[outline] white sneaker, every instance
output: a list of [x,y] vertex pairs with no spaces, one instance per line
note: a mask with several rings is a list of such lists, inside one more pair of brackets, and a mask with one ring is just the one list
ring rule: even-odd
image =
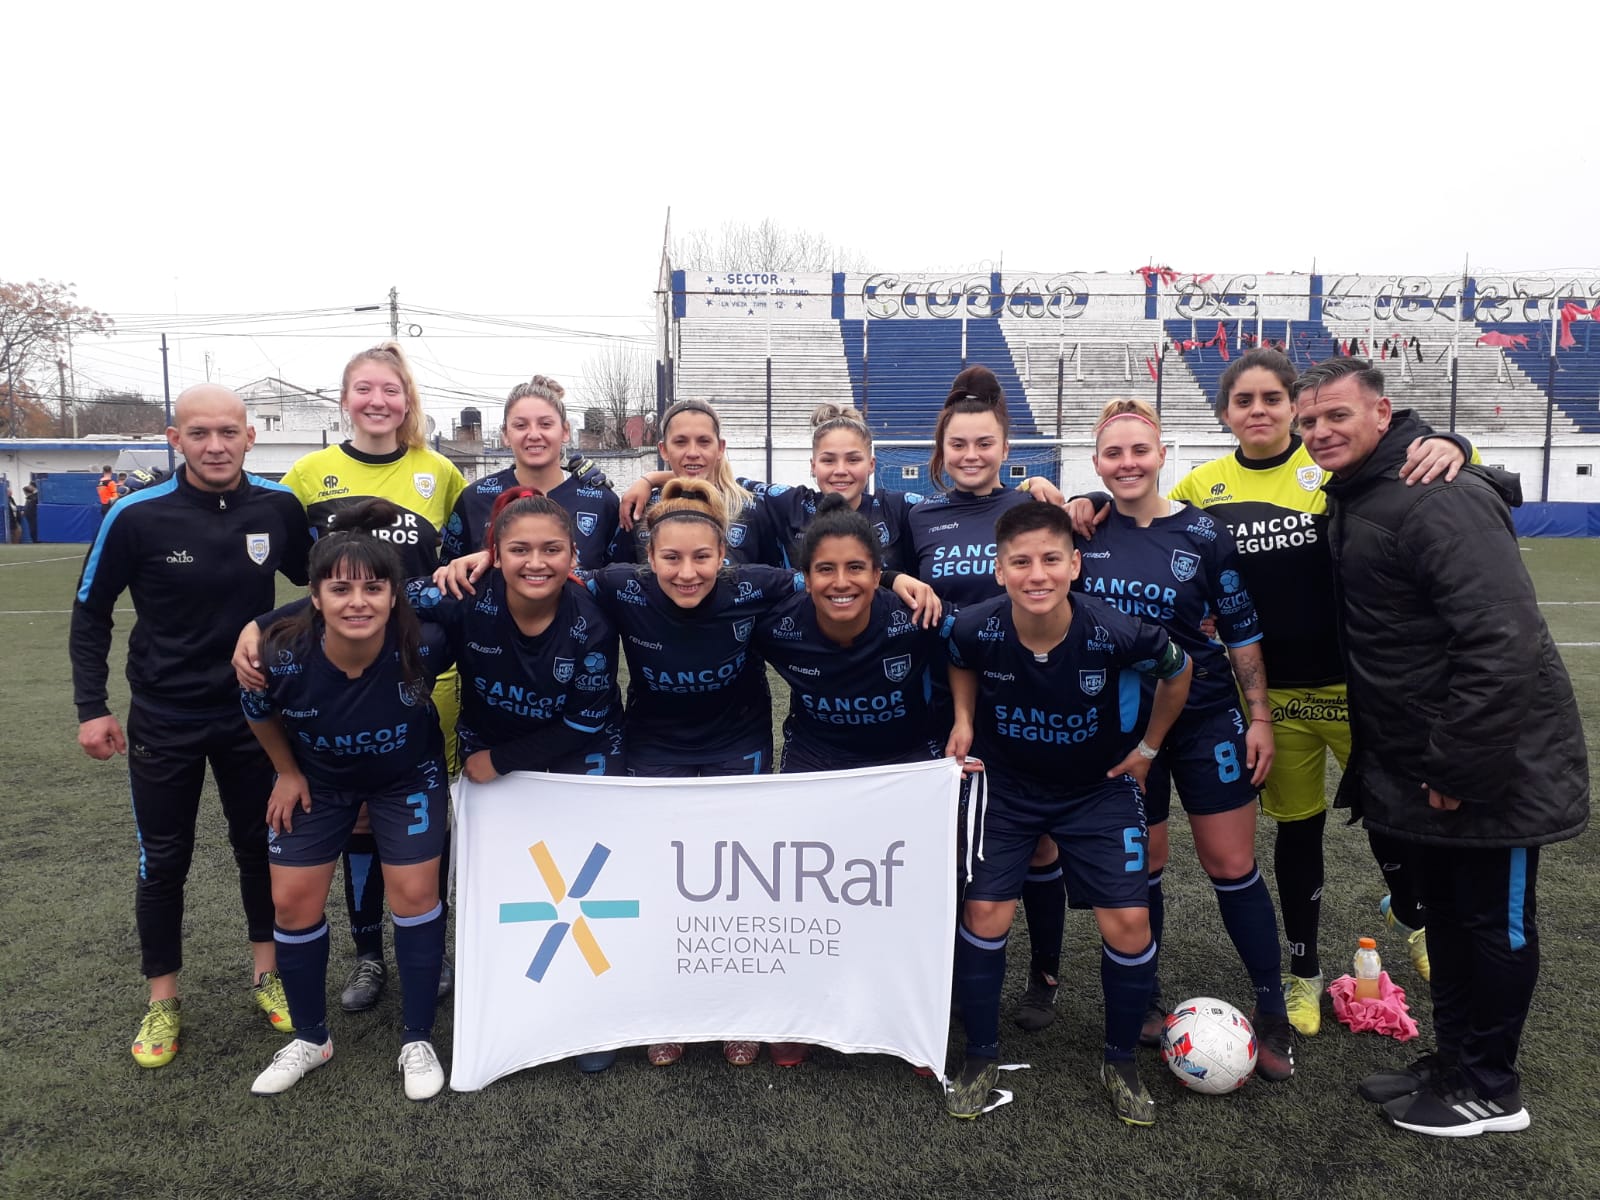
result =
[[299,1038],[290,1039],[274,1056],[269,1066],[257,1076],[251,1087],[252,1095],[270,1095],[282,1093],[298,1083],[306,1074],[330,1061],[333,1055],[331,1037],[319,1045]]
[[418,1040],[405,1043],[398,1060],[398,1067],[404,1078],[404,1089],[407,1098],[414,1101],[428,1100],[437,1095],[445,1085],[446,1079],[444,1070],[431,1043],[425,1040]]

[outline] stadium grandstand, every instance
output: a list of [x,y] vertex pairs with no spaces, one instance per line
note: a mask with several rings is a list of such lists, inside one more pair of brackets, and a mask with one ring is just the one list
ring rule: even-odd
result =
[[1210,409],[1221,374],[1231,360],[1256,345],[1276,345],[1301,367],[1339,353],[1369,357],[1385,370],[1396,405],[1414,407],[1437,428],[1464,431],[1490,460],[1522,472],[1528,499],[1600,503],[1592,463],[1600,454],[1600,274],[1453,276],[1182,273],[1157,265],[1125,274],[996,271],[947,275],[707,271],[663,263],[658,320],[662,402],[696,396],[716,402],[742,469],[753,452],[765,451],[769,476],[782,477],[785,452],[809,447],[809,413],[818,402],[854,403],[879,438],[879,486],[926,491],[926,442],[936,415],[953,377],[968,363],[983,363],[998,373],[1012,407],[1012,477],[1048,469],[1070,484],[1087,447],[1094,417],[1110,397],[1141,396],[1160,408],[1168,440],[1187,449],[1168,462],[1174,473],[1223,451],[1230,439]]

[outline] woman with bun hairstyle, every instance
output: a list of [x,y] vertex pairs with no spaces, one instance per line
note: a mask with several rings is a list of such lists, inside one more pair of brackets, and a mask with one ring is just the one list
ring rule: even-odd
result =
[[438,884],[449,790],[441,731],[429,692],[450,655],[441,632],[425,630],[401,598],[405,577],[400,555],[379,532],[394,529],[400,510],[386,501],[372,500],[342,509],[339,529],[317,540],[310,555],[310,605],[271,626],[263,640],[267,662],[263,688],[243,693],[243,711],[277,772],[267,809],[278,965],[297,1031],[251,1086],[256,1095],[280,1094],[332,1058],[332,1042],[325,1022],[329,934],[324,912],[335,864],[363,810],[379,845],[395,922],[395,950],[402,988],[403,1030],[399,1066],[408,1099],[425,1100],[439,1093],[446,1079],[431,1042],[446,925]]
[[[344,367],[340,404],[351,430],[348,440],[309,453],[291,465],[281,482],[300,499],[318,536],[337,530],[343,510],[369,498],[384,499],[397,507],[394,524],[377,535],[395,545],[407,579],[429,575],[439,566],[440,534],[466,484],[454,463],[425,444],[423,407],[412,372],[399,344],[388,342],[357,353]],[[343,1009],[352,1013],[375,1007],[388,978],[383,946],[384,874],[379,868],[376,840],[362,818],[342,856],[345,898],[357,960],[340,998]],[[455,729],[458,681],[451,671],[442,677],[433,693],[444,727],[447,763],[456,766]],[[232,661],[242,681],[259,686],[258,628],[252,622],[243,630]],[[442,862],[441,891],[448,887],[448,832]],[[453,973],[447,960],[441,980],[441,991],[448,991]],[[438,824],[447,828],[448,812],[436,813]]]
[[[1251,1017],[1257,1037],[1257,1074],[1276,1082],[1293,1075],[1292,1037],[1281,984],[1278,924],[1270,893],[1255,860],[1256,799],[1273,762],[1274,744],[1259,621],[1241,569],[1235,539],[1226,526],[1194,507],[1162,497],[1158,480],[1165,457],[1158,414],[1142,400],[1114,400],[1106,405],[1096,428],[1095,469],[1112,495],[1113,509],[1094,539],[1095,556],[1085,558],[1075,589],[1167,631],[1195,662],[1193,680],[1184,710],[1161,745],[1139,752],[1153,758],[1144,788],[1148,828],[1148,893],[1152,936],[1158,949],[1163,930],[1162,873],[1168,859],[1168,810],[1174,785],[1186,813],[1200,864],[1210,878],[1224,924],[1248,974],[1256,1001]],[[1159,992],[1152,996],[1147,1033],[1162,1015]],[[1201,630],[1207,617],[1215,617],[1217,641]]]
[[442,558],[445,562],[483,547],[491,511],[500,497],[516,487],[532,488],[556,502],[570,514],[579,566],[592,570],[609,563],[613,540],[618,532],[618,498],[610,488],[593,486],[565,471],[561,451],[573,435],[564,402],[565,388],[555,380],[539,374],[513,387],[503,407],[502,441],[512,452],[515,464],[469,483],[461,494],[442,532]]

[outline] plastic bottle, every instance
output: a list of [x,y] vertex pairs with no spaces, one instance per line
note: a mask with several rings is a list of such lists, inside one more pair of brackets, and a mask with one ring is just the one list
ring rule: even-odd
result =
[[1359,1000],[1378,999],[1380,995],[1381,960],[1377,951],[1375,939],[1368,937],[1359,938],[1359,947],[1354,957],[1353,972],[1355,983],[1355,998]]

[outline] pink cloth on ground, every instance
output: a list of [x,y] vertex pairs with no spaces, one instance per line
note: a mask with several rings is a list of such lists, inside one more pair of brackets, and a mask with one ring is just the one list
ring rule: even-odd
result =
[[1380,975],[1380,996],[1374,999],[1357,999],[1355,995],[1356,981],[1351,975],[1344,975],[1332,981],[1325,990],[1331,995],[1336,1017],[1354,1032],[1373,1031],[1393,1037],[1402,1042],[1418,1037],[1418,1026],[1409,1014],[1405,991],[1393,982],[1385,970]]

